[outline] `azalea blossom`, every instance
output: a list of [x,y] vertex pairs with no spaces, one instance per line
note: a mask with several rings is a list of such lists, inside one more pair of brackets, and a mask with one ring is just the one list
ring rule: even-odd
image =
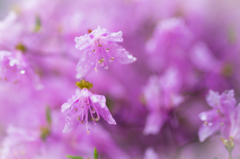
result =
[[[240,155],[238,151],[240,144],[240,106],[237,102],[240,98],[240,25],[239,21],[240,11],[240,1],[214,0],[181,0],[177,1],[161,0],[120,0],[116,1],[108,0],[30,0],[2,0],[0,4],[0,152],[0,159],[56,159],[77,158],[92,159],[97,157],[93,153],[97,149],[99,159],[193,159],[199,158],[208,159],[240,159]],[[83,80],[76,83],[76,78]],[[210,94],[205,98],[206,91]]]
[[147,117],[146,124],[144,129],[144,133],[145,135],[152,134],[158,134],[162,127],[169,117],[168,118],[169,111],[175,107],[176,107],[183,101],[183,97],[180,95],[178,91],[181,86],[181,79],[179,78],[179,74],[176,68],[169,68],[164,75],[159,78],[158,76],[151,76],[149,79],[148,84],[144,87],[143,91],[145,100],[146,100],[146,104],[149,111],[149,115]]
[[12,48],[12,45],[16,45],[21,41],[19,41],[21,37],[24,32],[24,28],[22,24],[22,23],[17,21],[18,17],[18,16],[15,12],[11,11],[9,13],[6,18],[1,21],[0,22],[0,47],[1,49],[6,48]]
[[199,138],[199,140],[202,142],[207,138],[222,129],[222,133],[230,130],[231,120],[234,122],[232,122],[234,125],[235,121],[233,117],[235,113],[236,109],[236,100],[234,97],[234,91],[232,90],[223,92],[221,95],[217,92],[210,90],[208,95],[206,99],[208,104],[212,107],[212,109],[201,113],[202,114],[199,114],[200,119],[205,122],[200,126],[199,133],[198,132]]
[[39,152],[40,147],[41,143],[40,133],[38,131],[32,130],[27,130],[19,128],[13,126],[9,126],[7,130],[8,135],[3,142],[1,146],[2,146],[0,157],[2,159],[6,159],[25,158],[34,158]]
[[127,51],[121,46],[115,43],[118,42],[123,42],[122,33],[121,31],[114,33],[109,32],[107,29],[101,28],[99,25],[96,30],[90,31],[90,33],[83,36],[77,37],[75,38],[76,46],[75,44],[76,49],[80,50],[84,51],[83,52],[79,61],[76,68],[77,72],[77,78],[80,78],[86,75],[90,70],[94,68],[95,71],[97,71],[99,66],[100,67],[104,67],[106,70],[108,67],[108,63],[113,61],[116,60],[123,64],[128,64],[133,62],[137,59]]
[[17,80],[19,75],[24,75],[26,71],[28,65],[25,59],[20,51],[17,51],[14,53],[7,51],[0,51],[0,79],[3,80],[7,81],[10,80]]
[[91,119],[95,125],[97,123],[96,122],[100,120],[100,116],[102,117],[110,124],[116,125],[116,123],[106,105],[106,100],[105,96],[94,94],[91,93],[88,89],[92,87],[92,84],[83,80],[80,82],[78,82],[75,84],[81,88],[81,90],[77,89],[75,95],[62,105],[62,112],[66,113],[67,114],[66,123],[63,132],[66,133],[71,131],[77,127],[79,123],[86,124],[87,133],[89,133],[88,122],[88,111],[89,111],[91,115]]

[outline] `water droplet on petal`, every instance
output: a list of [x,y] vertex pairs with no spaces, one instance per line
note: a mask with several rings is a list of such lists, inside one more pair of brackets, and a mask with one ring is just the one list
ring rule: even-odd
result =
[[25,70],[21,70],[20,72],[21,74],[25,74]]

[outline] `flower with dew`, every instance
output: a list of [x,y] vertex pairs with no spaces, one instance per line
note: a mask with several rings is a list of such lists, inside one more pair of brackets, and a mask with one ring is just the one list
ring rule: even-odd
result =
[[25,74],[26,70],[28,65],[25,59],[20,51],[15,51],[14,53],[7,51],[0,51],[0,81],[2,80],[6,81],[13,80],[17,80],[18,78],[18,76]]
[[115,43],[118,42],[123,42],[122,33],[121,31],[114,33],[109,32],[107,29],[102,28],[98,26],[97,30],[89,31],[90,33],[83,36],[77,37],[75,39],[76,44],[75,47],[79,50],[83,50],[83,54],[81,57],[80,61],[78,62],[76,70],[77,70],[77,78],[80,78],[86,75],[90,70],[94,68],[95,71],[97,71],[99,66],[100,67],[104,67],[106,70],[108,67],[108,62],[112,62],[112,61],[116,60],[123,64],[128,64],[133,62],[137,59],[127,51],[121,46]]
[[88,82],[84,80],[81,80],[81,82],[76,82],[76,84],[81,90],[77,89],[75,95],[62,105],[62,112],[66,113],[67,114],[66,123],[64,128],[63,133],[66,133],[71,131],[77,127],[79,123],[86,124],[87,133],[89,134],[88,121],[88,111],[90,111],[91,119],[95,125],[97,123],[96,122],[100,120],[100,115],[110,124],[116,125],[116,123],[106,105],[106,100],[105,96],[94,94],[91,93],[88,89],[92,88],[93,87],[92,83]]
[[201,125],[201,126],[198,133],[199,137],[199,140],[202,142],[207,138],[220,130],[222,131],[222,135],[226,134],[227,131],[230,130],[231,121],[235,121],[231,119],[233,119],[236,111],[236,100],[234,97],[234,91],[232,90],[226,91],[221,94],[221,95],[217,92],[210,90],[208,95],[206,99],[208,104],[214,109],[203,112],[199,114],[200,119],[205,122]]

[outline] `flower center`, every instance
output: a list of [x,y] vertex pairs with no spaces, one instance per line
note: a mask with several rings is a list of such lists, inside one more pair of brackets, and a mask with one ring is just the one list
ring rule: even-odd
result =
[[77,86],[82,89],[85,88],[89,89],[93,87],[93,84],[87,81],[83,80],[79,81],[81,82],[76,82],[76,86]]

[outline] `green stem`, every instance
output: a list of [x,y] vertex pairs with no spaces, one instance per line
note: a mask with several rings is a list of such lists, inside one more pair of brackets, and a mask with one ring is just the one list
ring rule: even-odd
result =
[[233,159],[232,156],[231,151],[229,151],[229,159]]

